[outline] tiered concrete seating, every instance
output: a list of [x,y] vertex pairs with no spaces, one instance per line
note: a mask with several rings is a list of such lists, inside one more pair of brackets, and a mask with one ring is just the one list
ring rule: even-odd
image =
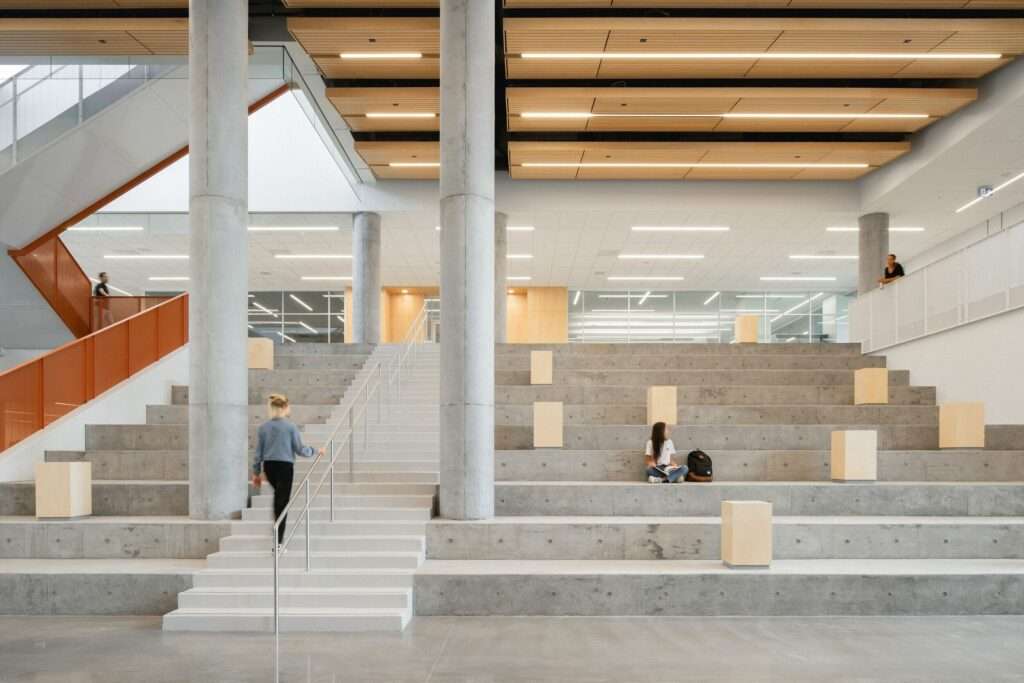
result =
[[[631,345],[500,346],[497,354],[496,519],[479,522],[431,521],[427,533],[427,561],[415,577],[417,614],[660,615],[742,614],[746,615],[1024,613],[1024,428],[1012,426],[988,426],[985,450],[938,450],[938,414],[934,388],[911,386],[907,371],[889,370],[887,404],[854,405],[854,370],[885,367],[885,358],[861,356],[853,345]],[[643,475],[647,387],[676,384],[679,411],[672,437],[682,458],[689,448],[703,448],[714,458],[715,483],[647,484]],[[770,569],[732,572],[721,565],[719,505],[725,500],[769,501],[773,508],[773,559]],[[830,432],[859,429],[878,432],[878,482],[830,482]],[[532,401],[564,401],[566,449],[533,449],[529,441]],[[528,353],[535,348],[553,349],[553,385],[528,386]]]

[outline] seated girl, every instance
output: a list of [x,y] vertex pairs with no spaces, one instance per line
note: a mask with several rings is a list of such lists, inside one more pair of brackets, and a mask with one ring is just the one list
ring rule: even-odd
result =
[[646,443],[645,454],[645,461],[647,468],[648,483],[675,483],[684,480],[688,472],[688,468],[673,461],[676,450],[671,439],[671,429],[663,422],[658,422],[653,425],[651,437]]

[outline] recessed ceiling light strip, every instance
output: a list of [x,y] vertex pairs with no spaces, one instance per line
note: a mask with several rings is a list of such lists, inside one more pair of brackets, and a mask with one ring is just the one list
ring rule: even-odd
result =
[[950,61],[995,60],[1003,58],[1002,53],[986,52],[802,52],[770,51],[772,52],[522,52],[519,56],[523,59],[558,60],[584,60],[588,59],[611,60],[803,60],[824,61],[849,60],[911,61],[922,60]]
[[1019,174],[999,185],[986,194],[978,196],[978,197],[957,209],[954,213],[960,213],[970,208],[985,199],[990,197],[1010,185],[1024,178],[1024,172]]
[[777,120],[847,120],[854,119],[877,120],[918,120],[931,118],[927,113],[859,113],[855,112],[839,113],[807,112],[718,112],[696,113],[641,113],[637,112],[621,113],[565,112],[522,112],[519,117],[525,119],[544,119],[587,120],[599,118],[698,118],[747,119],[756,120],[760,119]]
[[654,168],[697,168],[720,169],[860,169],[869,167],[868,163],[783,163],[761,162],[727,163],[697,162],[523,162],[518,165],[524,168],[635,168],[639,169]]

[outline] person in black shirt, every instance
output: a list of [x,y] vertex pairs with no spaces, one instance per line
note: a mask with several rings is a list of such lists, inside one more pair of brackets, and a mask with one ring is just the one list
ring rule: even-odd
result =
[[102,271],[99,275],[99,281],[95,286],[93,292],[93,296],[98,297],[109,297],[110,295],[108,286],[109,278],[108,274]]
[[886,285],[904,276],[904,271],[902,266],[896,259],[896,254],[889,254],[886,261],[886,265],[882,276],[879,280],[879,285]]
[[101,329],[113,323],[109,300],[108,302],[103,300],[110,297],[109,286],[108,288],[109,276],[105,271],[98,274],[99,281],[95,286],[93,292],[95,310],[97,314],[94,319],[98,325],[95,325],[97,329]]

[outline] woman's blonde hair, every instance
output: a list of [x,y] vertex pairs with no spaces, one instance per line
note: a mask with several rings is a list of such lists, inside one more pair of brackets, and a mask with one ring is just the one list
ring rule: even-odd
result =
[[271,417],[281,417],[287,414],[289,409],[289,400],[284,394],[270,394],[268,398],[268,410]]

